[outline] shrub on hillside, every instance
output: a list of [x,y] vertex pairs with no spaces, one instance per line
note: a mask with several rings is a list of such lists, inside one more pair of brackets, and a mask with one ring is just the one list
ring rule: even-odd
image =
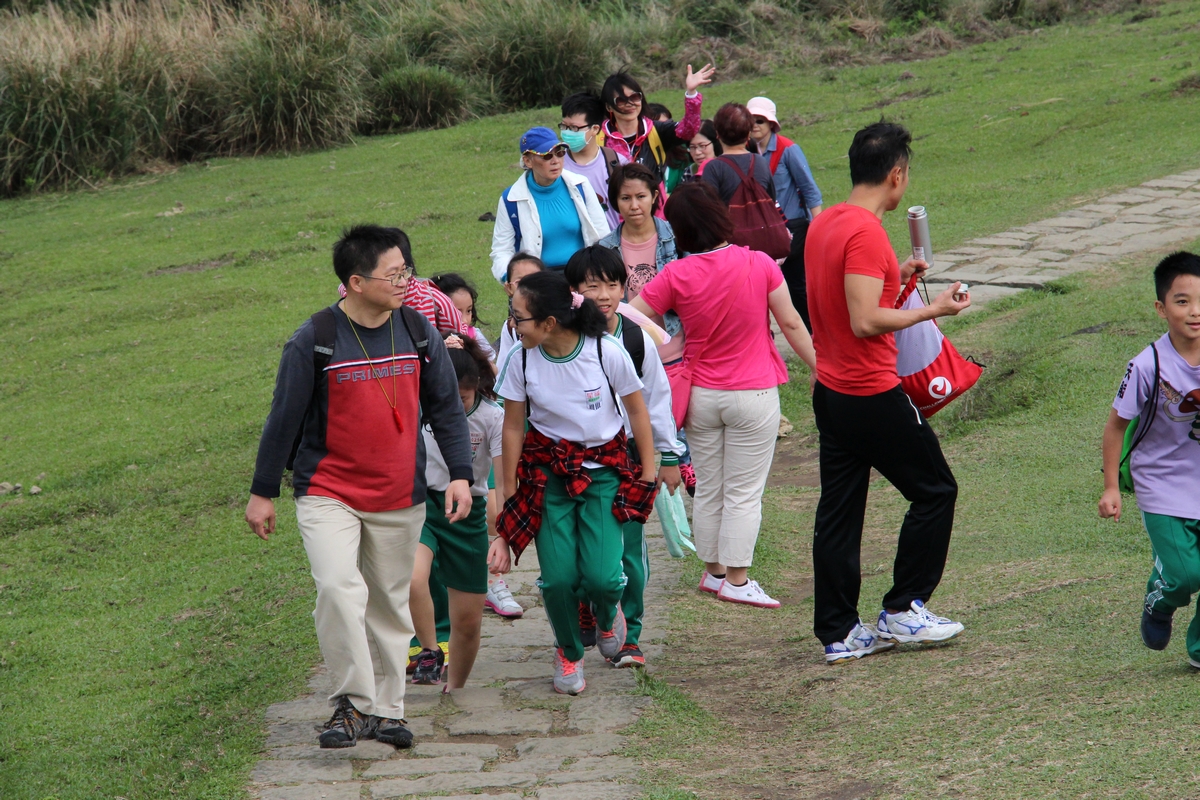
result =
[[140,159],[170,157],[179,138],[178,125],[189,95],[189,76],[195,64],[195,49],[212,40],[212,17],[199,14],[187,20],[172,17],[161,3],[149,2],[141,7],[123,3],[100,9],[90,20],[66,14],[51,6],[40,13],[10,17],[14,24],[0,24],[0,193],[11,194],[27,189],[60,188],[133,168]]
[[382,75],[372,84],[368,93],[371,102],[372,116],[369,125],[372,132],[414,128],[441,127],[452,124],[468,113],[470,90],[465,80],[439,67],[413,65],[394,69]]
[[945,15],[949,4],[948,0],[886,0],[884,7],[885,13],[888,18],[909,22],[916,22],[924,20],[942,19]]
[[335,14],[304,0],[280,0],[245,11],[237,31],[225,41],[221,57],[214,66],[213,101],[218,112],[213,144],[219,152],[238,153],[326,146],[350,140],[367,111],[361,83],[364,74],[353,30]]
[[446,38],[437,42],[434,58],[458,74],[472,77],[489,86],[502,105],[515,108],[557,105],[567,94],[599,83],[608,72],[608,50],[597,26],[576,6],[565,0],[456,0],[439,6]]

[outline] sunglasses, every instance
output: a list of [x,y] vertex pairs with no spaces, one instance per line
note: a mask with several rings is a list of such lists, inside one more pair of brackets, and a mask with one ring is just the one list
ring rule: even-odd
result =
[[543,153],[531,150],[523,152],[523,155],[531,157],[539,157],[543,160],[548,162],[555,158],[561,158],[565,157],[568,151],[567,145],[563,144],[557,145],[548,152]]
[[643,99],[643,94],[639,92],[619,95],[614,98],[612,103],[613,107],[629,107],[641,103]]
[[761,117],[754,117],[752,122],[756,125],[764,125],[769,123],[768,119]]

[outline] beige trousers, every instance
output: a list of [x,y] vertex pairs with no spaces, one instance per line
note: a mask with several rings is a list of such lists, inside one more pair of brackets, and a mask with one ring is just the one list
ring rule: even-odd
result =
[[780,416],[778,388],[730,391],[694,387],[691,392],[686,423],[687,437],[697,481],[692,527],[697,554],[702,561],[719,563],[727,567],[751,567],[762,518],[762,498],[773,457]]
[[334,499],[307,495],[296,500],[297,520],[317,588],[317,602],[313,613],[318,640],[334,687],[330,700],[346,695],[360,713],[396,719],[404,718],[403,704],[410,639],[414,634],[409,607],[409,593],[416,549],[425,519],[425,503],[405,509],[375,513],[358,511]]

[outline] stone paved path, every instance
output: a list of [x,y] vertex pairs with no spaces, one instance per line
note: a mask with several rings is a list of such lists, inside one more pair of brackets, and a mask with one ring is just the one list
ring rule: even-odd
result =
[[[554,694],[551,686],[553,637],[533,584],[539,572],[533,547],[508,581],[527,613],[515,622],[485,615],[482,647],[468,688],[442,698],[439,687],[410,686],[406,708],[417,745],[404,753],[368,740],[346,750],[319,750],[314,726],[329,717],[327,676],[319,671],[310,682],[315,694],[267,709],[268,753],[253,772],[252,794],[264,800],[333,800],[440,797],[444,800],[537,798],[544,800],[623,800],[640,796],[635,762],[618,754],[625,740],[617,731],[632,723],[649,700],[637,694],[634,671],[609,668],[593,649],[585,659],[587,690],[577,699]],[[1200,237],[1200,169],[1147,182],[1041,221],[936,253],[928,284],[932,295],[957,279],[968,283],[976,305],[1140,252],[1171,247]],[[652,566],[642,647],[651,662],[661,654],[665,620],[664,587],[675,585],[676,567],[666,553],[656,523],[646,526]]]
[[[556,694],[551,686],[553,637],[534,584],[539,571],[535,548],[529,548],[507,580],[517,599],[527,610],[522,619],[509,621],[485,611],[482,645],[468,687],[444,698],[440,686],[408,686],[405,711],[416,740],[412,751],[402,751],[367,740],[345,750],[318,749],[314,727],[329,717],[327,674],[321,669],[309,683],[315,694],[269,707],[266,713],[267,753],[252,774],[251,794],[263,800],[344,800],[439,797],[443,800],[520,800],[627,800],[641,795],[635,762],[619,755],[626,739],[615,732],[633,723],[649,700],[637,693],[634,670],[611,668],[594,649],[585,656],[586,691],[576,698]],[[641,646],[650,662],[662,653],[665,617],[664,587],[676,585],[677,568],[667,553],[655,521],[645,526],[652,567]]]
[[1182,244],[1200,237],[1200,169],[1146,182],[1062,213],[1058,216],[971,241],[960,247],[940,252],[935,248],[935,261],[927,280],[931,297],[956,280],[970,284],[972,300],[978,304],[1025,289],[1040,287],[1046,283],[1133,254]]

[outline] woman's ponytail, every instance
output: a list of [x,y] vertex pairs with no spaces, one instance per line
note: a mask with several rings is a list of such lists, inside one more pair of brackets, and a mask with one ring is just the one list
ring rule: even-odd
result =
[[553,316],[565,328],[586,337],[599,337],[607,333],[607,320],[604,314],[593,301],[573,292],[564,276],[558,271],[546,271],[529,275],[521,280],[518,289],[526,299],[531,317],[539,322]]

